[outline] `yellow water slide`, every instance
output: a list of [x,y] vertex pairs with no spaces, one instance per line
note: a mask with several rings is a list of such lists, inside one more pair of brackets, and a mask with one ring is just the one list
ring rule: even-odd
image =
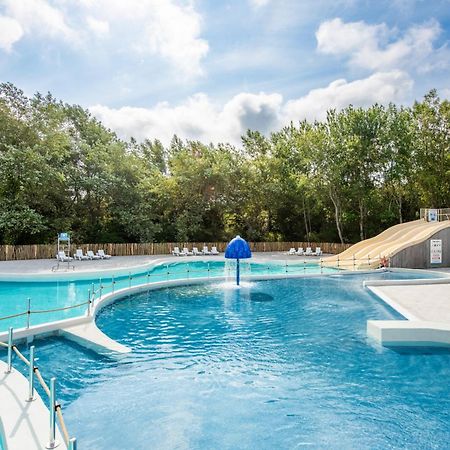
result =
[[424,241],[428,239],[441,230],[450,226],[450,220],[438,222],[429,222],[423,219],[413,221],[395,225],[387,229],[375,237],[361,241],[339,254],[323,259],[323,265],[328,266],[339,267],[344,269],[355,270],[380,267],[380,265],[397,253],[406,248]]

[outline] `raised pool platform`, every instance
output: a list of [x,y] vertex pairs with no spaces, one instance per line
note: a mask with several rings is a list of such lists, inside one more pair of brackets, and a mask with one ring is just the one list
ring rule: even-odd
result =
[[450,346],[450,278],[445,279],[386,281],[373,281],[364,283],[367,288],[408,320],[392,321],[378,321],[370,320],[367,324],[367,334],[383,345],[388,346]]

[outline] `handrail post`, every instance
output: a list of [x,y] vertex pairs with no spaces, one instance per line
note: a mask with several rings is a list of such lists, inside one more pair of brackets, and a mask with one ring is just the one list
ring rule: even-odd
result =
[[112,276],[112,293],[114,293],[115,289],[115,279],[113,274]]
[[13,337],[13,328],[9,326],[8,335],[8,346],[7,363],[7,367],[6,374],[11,373],[12,369],[12,357]]
[[187,279],[190,279],[189,271],[190,273],[189,268],[189,263],[187,263]]
[[34,374],[35,350],[35,346],[31,346],[30,348],[29,367],[29,392],[27,402],[32,402],[34,399]]
[[69,442],[69,446],[68,450],[77,450],[77,443],[76,438],[71,438]]
[[92,291],[91,289],[92,302],[93,304],[95,297],[95,285],[96,284],[92,283]]
[[339,254],[337,256],[337,267],[339,270],[340,265]]
[[323,261],[321,257],[320,260],[320,268],[321,272],[319,273],[323,274]]
[[210,277],[210,264],[208,260],[207,265],[208,280]]
[[31,309],[31,299],[29,296],[27,299],[27,324],[26,328],[29,329],[30,327]]
[[150,273],[151,272],[147,271],[147,284],[151,283],[150,282]]
[[131,278],[132,280],[131,276],[131,272],[129,272],[129,278],[128,276],[129,282],[129,288],[131,288]]
[[92,290],[88,289],[88,294],[87,311],[87,316],[91,315],[90,314],[90,310],[91,298],[91,291]]
[[49,418],[50,418],[49,429],[49,442],[45,448],[52,449],[58,446],[59,444],[55,439],[56,435],[55,414],[55,390],[56,378],[52,377],[50,381],[50,390],[49,409],[50,413]]
[[99,299],[103,298],[102,297],[102,293],[103,287],[102,282],[102,278],[99,278],[99,285],[100,283],[99,292]]
[[353,271],[355,271],[355,262],[356,264],[355,258],[355,254],[353,254]]

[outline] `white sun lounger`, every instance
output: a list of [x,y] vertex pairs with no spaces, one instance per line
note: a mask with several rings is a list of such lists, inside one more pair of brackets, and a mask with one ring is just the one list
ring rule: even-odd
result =
[[186,256],[191,256],[194,254],[186,247],[184,247],[182,252],[179,254],[184,254]]
[[212,246],[211,253],[211,255],[219,255],[220,252],[218,251],[216,246]]
[[210,255],[211,253],[208,248],[208,246],[204,246],[202,252],[203,255]]
[[297,253],[296,251],[296,255],[301,256],[303,256],[305,254],[303,248],[301,247],[299,247]]
[[323,253],[320,247],[316,247],[314,255],[317,256],[321,256]]
[[65,251],[59,251],[56,257],[57,259],[58,260],[62,262],[72,261],[73,258],[65,254]]
[[88,250],[87,253],[87,255],[90,260],[94,260],[95,258],[95,260],[100,259],[100,256],[99,256],[95,254],[94,254],[92,250]]
[[193,247],[193,248],[192,252],[194,256],[199,256],[203,255],[203,252],[199,251],[197,247]]
[[97,257],[98,256],[102,259],[110,259],[111,257],[111,255],[107,254],[106,255],[103,249],[99,249],[97,253]]
[[305,256],[312,256],[313,254],[311,247],[307,247],[305,252]]
[[83,250],[81,249],[77,249],[75,254],[74,255],[74,259],[77,260],[84,260],[89,259],[87,255],[83,254]]
[[295,255],[296,253],[296,252],[295,248],[290,248],[290,249],[287,253],[287,255]]
[[177,256],[183,256],[181,252],[180,251],[179,247],[174,247],[174,249],[172,251],[172,255]]

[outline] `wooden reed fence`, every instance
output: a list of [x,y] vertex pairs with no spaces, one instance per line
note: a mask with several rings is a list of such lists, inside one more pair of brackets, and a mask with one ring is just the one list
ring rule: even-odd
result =
[[[177,246],[181,249],[185,247],[191,248],[196,246],[200,251],[205,244],[210,248],[215,245],[221,253],[225,250],[227,242],[204,242],[190,243],[180,242],[178,243],[117,243],[95,244],[72,244],[71,248],[73,253],[78,248],[83,249],[84,254],[87,250],[91,250],[95,253],[100,249],[104,249],[106,253],[116,256],[159,255],[164,255],[171,254],[173,248]],[[55,258],[56,252],[56,245],[52,244],[37,244],[35,245],[0,245],[0,261],[34,259],[50,259]],[[305,248],[308,246],[314,250],[318,245],[324,253],[337,254],[343,251],[353,244],[327,243],[289,242],[249,242],[253,252],[283,252],[288,251],[292,247],[296,248],[301,247]]]

